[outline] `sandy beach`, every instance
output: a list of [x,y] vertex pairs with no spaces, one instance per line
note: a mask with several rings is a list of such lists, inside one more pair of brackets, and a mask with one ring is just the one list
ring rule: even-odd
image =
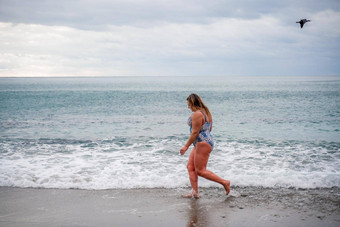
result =
[[200,193],[201,199],[190,199],[182,198],[181,195],[187,192],[188,188],[172,189],[143,189],[109,190],[44,189],[0,187],[0,226],[7,226],[339,226],[340,222],[340,192],[339,188],[325,189],[313,189],[303,190],[280,188],[257,188],[253,187],[239,188],[232,188],[231,196],[225,196],[222,188],[201,188]]

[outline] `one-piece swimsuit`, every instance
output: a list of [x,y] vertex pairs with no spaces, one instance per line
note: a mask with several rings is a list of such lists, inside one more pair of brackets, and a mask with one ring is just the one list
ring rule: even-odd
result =
[[[205,114],[201,111],[200,112],[204,115],[205,121],[206,122],[202,125],[197,138],[193,143],[196,148],[196,142],[204,142],[209,143],[213,150],[214,142],[214,141],[210,132],[211,124],[211,122],[208,122]],[[191,116],[190,116],[187,122],[190,127],[190,133],[192,133],[192,123]]]

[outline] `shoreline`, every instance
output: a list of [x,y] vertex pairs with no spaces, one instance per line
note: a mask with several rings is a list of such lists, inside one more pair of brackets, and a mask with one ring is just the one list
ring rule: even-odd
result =
[[231,187],[231,195],[225,197],[223,188],[199,188],[200,199],[181,198],[181,196],[189,191],[189,188],[166,189],[162,188],[148,189],[118,189],[96,190],[66,189],[45,189],[0,187],[0,226],[7,226],[130,226],[340,226],[340,188],[305,189],[279,188],[235,187]]

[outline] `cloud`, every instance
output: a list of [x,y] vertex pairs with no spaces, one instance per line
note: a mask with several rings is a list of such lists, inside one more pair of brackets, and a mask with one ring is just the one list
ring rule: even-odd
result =
[[[277,17],[263,16],[257,19],[220,18],[206,24],[184,23],[163,23],[159,26],[149,27],[121,26],[111,25],[104,31],[90,31],[61,26],[52,26],[29,24],[21,24],[1,23],[1,45],[2,53],[0,57],[1,68],[0,72],[2,76],[12,76],[16,75],[27,76],[91,76],[102,75],[107,76],[130,75],[192,75],[249,74],[255,70],[260,74],[287,73],[291,70],[312,73],[320,61],[337,67],[335,61],[339,59],[339,55],[333,52],[334,48],[339,50],[338,40],[340,36],[339,30],[332,25],[340,22],[340,13],[332,11],[324,11],[316,15],[316,21],[303,31],[297,26],[285,26]],[[300,61],[305,58],[312,59],[312,62]],[[333,73],[331,67],[328,73]]]
[[[339,59],[340,18],[339,5],[334,1],[326,1],[322,4],[317,1],[307,1],[295,2],[291,1],[268,3],[268,1],[199,1],[126,1],[66,1],[25,1],[20,4],[18,0],[8,1],[0,0],[0,34],[0,76],[109,76],[170,75],[174,76],[193,75],[205,76],[210,75],[309,75],[340,74]],[[304,16],[312,20],[302,30],[295,22]]]
[[305,16],[310,16],[318,12],[326,10],[331,10],[340,11],[340,5],[337,0],[312,1],[308,0],[295,0],[277,1],[259,0],[255,1],[251,0],[214,0],[210,1],[196,0],[113,0],[75,0],[71,1],[67,0],[32,0],[28,1],[16,0],[0,0],[0,21],[4,22],[36,24],[64,26],[90,30],[102,29],[109,25],[113,25],[152,26],[156,23],[194,23],[198,24],[209,23],[211,19],[224,18],[257,19],[264,15],[281,17],[288,21]]

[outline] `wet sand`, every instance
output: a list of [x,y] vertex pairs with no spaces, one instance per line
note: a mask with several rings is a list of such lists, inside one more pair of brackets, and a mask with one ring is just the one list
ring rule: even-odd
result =
[[192,199],[182,198],[181,195],[187,193],[189,189],[140,189],[118,190],[83,190],[41,189],[0,187],[0,226],[142,226],[282,226],[340,226],[340,188],[322,189],[310,189],[306,190],[296,189],[276,188],[234,187],[230,196],[225,196],[223,188],[200,188],[200,199]]

